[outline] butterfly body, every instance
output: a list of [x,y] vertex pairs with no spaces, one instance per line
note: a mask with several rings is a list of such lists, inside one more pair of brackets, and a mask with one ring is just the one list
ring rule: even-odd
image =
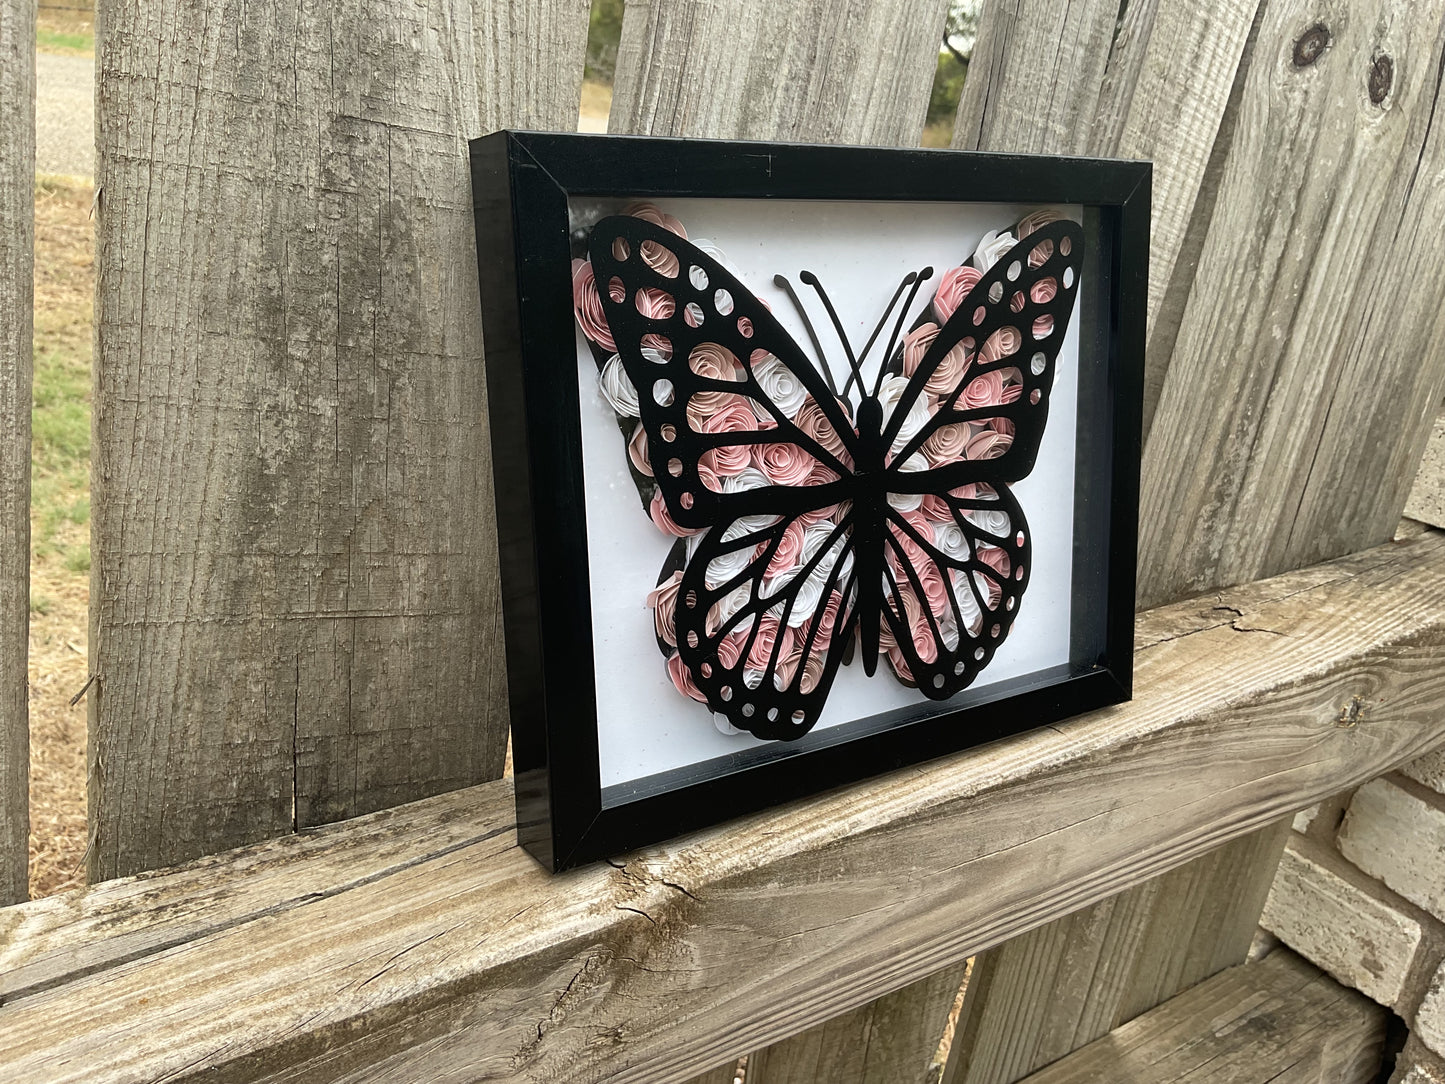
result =
[[907,366],[889,343],[871,393],[844,339],[861,395],[855,406],[837,394],[824,358],[815,366],[762,302],[726,268],[684,238],[652,222],[624,215],[600,220],[589,235],[589,255],[621,365],[635,387],[656,496],[677,543],[676,651],[695,696],[734,725],[764,739],[795,740],[816,725],[840,667],[856,651],[870,677],[883,655],[899,679],[935,701],[955,696],[989,664],[1016,617],[1032,564],[1028,526],[1007,484],[1030,473],[1042,435],[1054,363],[1073,303],[1083,234],[1073,222],[1053,222],[997,260],[950,314],[914,321],[915,348]]

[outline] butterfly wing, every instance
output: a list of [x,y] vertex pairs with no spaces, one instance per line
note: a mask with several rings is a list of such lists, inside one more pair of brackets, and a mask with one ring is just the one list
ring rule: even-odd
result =
[[[909,372],[907,348],[892,379],[897,398],[883,430],[891,451],[888,464],[889,513],[884,539],[882,636],[894,673],[933,699],[947,699],[972,682],[1004,641],[1015,617],[1031,566],[1031,536],[1021,509],[1005,483],[1025,477],[1034,467],[1045,425],[1056,362],[1074,306],[1085,239],[1079,224],[1062,219],[1031,232],[987,270],[950,316]],[[910,334],[916,343],[932,332],[920,323]]]
[[677,603],[677,635],[679,656],[711,710],[759,738],[789,740],[805,735],[818,720],[834,679],[848,651],[858,599],[851,510],[843,508],[829,516],[745,517],[714,526],[704,534],[683,572]]
[[[637,217],[623,215],[604,218],[590,232],[589,253],[607,322],[623,366],[637,392],[650,463],[669,515],[683,529],[709,528],[751,514],[789,515],[847,500],[856,436],[844,406],[762,302],[719,262],[676,233]],[[766,457],[763,484],[731,482]]]
[[995,484],[1018,480],[1031,472],[1045,427],[1056,362],[1074,307],[1084,246],[1083,230],[1076,222],[1060,219],[1029,234],[989,268],[940,329],[912,371],[888,379],[905,380],[883,427],[891,449],[889,489],[899,493],[938,494],[971,482]]

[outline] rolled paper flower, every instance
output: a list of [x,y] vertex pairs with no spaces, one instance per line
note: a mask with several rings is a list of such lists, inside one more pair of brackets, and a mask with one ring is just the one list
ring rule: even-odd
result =
[[682,578],[682,572],[678,571],[647,594],[646,603],[654,612],[654,623],[657,636],[670,646],[676,647],[676,601]]
[[934,494],[929,494],[924,496],[919,508],[929,520],[936,523],[949,523],[953,521],[953,514],[947,501],[941,496]]
[[997,510],[971,509],[964,512],[964,517],[981,530],[997,537],[1001,537],[1007,535],[1011,528],[1011,520],[1005,512]]
[[970,442],[966,450],[965,458],[972,460],[985,460],[997,458],[1003,455],[1012,444],[1012,437],[986,428],[978,433]]
[[645,358],[657,364],[671,359],[672,350],[670,341],[661,335],[649,333],[641,337],[640,342],[641,352]]
[[794,443],[768,443],[753,445],[753,462],[773,484],[791,486],[803,485],[817,462],[815,458]]
[[650,268],[666,278],[676,278],[680,269],[680,263],[678,258],[671,250],[652,240],[644,240],[640,246],[640,253],[644,263]]
[[[982,611],[970,583],[972,579],[984,578],[974,574],[971,578],[969,573],[962,570],[955,570],[950,574],[954,585],[954,598],[958,605],[964,628],[972,635],[977,635],[982,625]],[[984,598],[988,597],[987,591],[980,591]]]
[[931,395],[944,398],[949,397],[965,378],[972,362],[971,339],[954,346],[944,357],[930,375],[925,384],[925,391]]
[[668,674],[678,691],[698,702],[706,702],[706,698],[697,687],[689,671],[681,659],[680,654],[674,653],[667,661]]
[[628,216],[635,217],[661,227],[685,239],[688,235],[682,224],[677,218],[662,211],[654,205],[646,202],[639,202],[631,205],[625,209],[623,213]]
[[736,667],[746,643],[746,632],[734,632],[719,640],[717,644],[717,653],[719,662],[724,669],[730,670]]
[[729,494],[747,491],[753,489],[762,488],[772,484],[768,476],[755,466],[751,466],[723,480],[723,492]]
[[937,642],[932,625],[927,616],[921,613],[911,618],[910,625],[914,648],[922,662],[933,663],[938,659]]
[[943,274],[932,303],[933,312],[937,317],[940,324],[947,322],[983,275],[977,268],[967,265],[947,269]]
[[979,272],[985,273],[1006,253],[1016,244],[1016,239],[1009,232],[989,231],[983,237],[976,248],[971,262]]
[[1017,352],[1022,344],[1022,335],[1016,327],[1006,326],[998,329],[990,336],[979,353],[979,360],[983,363],[990,363],[998,361]]
[[[706,466],[719,481],[720,486],[722,479],[739,474],[752,463],[751,446],[737,444],[735,445],[722,445],[703,454],[699,461],[699,466]],[[722,488],[715,492],[726,492]]]
[[[712,259],[735,277],[741,280],[742,276],[739,270],[719,247],[712,240],[705,238],[696,238],[692,242],[694,246]],[[707,283],[696,288],[701,289],[706,288]]]
[[627,374],[618,354],[614,354],[605,364],[598,377],[599,389],[602,395],[617,414],[623,417],[635,418],[640,416],[638,393]]
[[807,621],[816,609],[821,598],[826,576],[819,568],[815,568],[798,584],[792,607],[788,612],[787,623],[790,627],[797,628]]
[[[808,396],[807,390],[798,378],[774,356],[763,351],[754,351],[750,361],[752,374],[767,399],[787,418],[793,418],[801,408]],[[775,422],[775,418],[765,405],[753,399],[752,407],[757,416]]]
[[[750,432],[761,428],[759,421],[747,402],[741,396],[731,396],[728,402],[721,404],[716,412],[705,421],[701,431],[707,433]],[[735,447],[750,449],[752,445],[736,445]]]
[[688,357],[689,366],[693,372],[702,377],[715,380],[738,382],[745,380],[745,373],[736,355],[720,344],[705,341],[693,348]]
[[[709,464],[700,461],[697,467],[698,477],[703,486],[714,493],[722,493],[722,481]],[[684,507],[692,507],[685,493],[684,498]]]
[[1046,225],[1061,219],[1062,215],[1053,209],[1045,208],[1034,212],[1019,221],[1016,227],[1017,235],[1020,240]]
[[739,333],[745,338],[750,338],[755,334],[751,320],[746,317],[739,317],[737,321],[737,326]]
[[938,324],[930,321],[922,324],[904,336],[902,371],[905,376],[912,376],[917,369],[919,363],[938,335],[940,328]]
[[806,657],[801,659],[802,673],[799,679],[799,690],[805,694],[811,693],[817,688],[823,677],[826,660],[826,652],[819,650],[815,643],[814,650]]
[[706,622],[707,630],[710,634],[716,632],[720,628],[751,600],[751,589],[749,585],[744,584],[722,596],[710,608]]
[[1012,438],[1015,434],[1015,430],[1014,423],[1009,418],[1003,417],[997,417],[988,420],[988,427],[1000,434]]
[[813,439],[828,452],[846,461],[846,452],[843,440],[815,400],[809,395],[796,414],[794,422],[803,433]]
[[668,512],[660,488],[654,491],[649,507],[649,514],[655,526],[664,533],[672,537],[686,537],[700,533],[701,529],[686,529],[681,527],[674,522]]
[[963,529],[954,521],[935,522],[933,526],[933,538],[935,546],[949,557],[960,561],[969,559],[971,555],[968,539]]
[[[803,548],[805,535],[803,527],[796,521],[792,521],[785,528],[771,557],[765,575],[770,578],[785,574],[795,569],[798,565]],[[759,543],[756,553],[760,558],[767,550],[772,540]]]
[[645,319],[666,319],[671,317],[675,310],[675,302],[672,296],[661,289],[653,288],[645,288],[637,291],[635,303],[637,310]]
[[645,429],[641,422],[638,422],[628,443],[628,452],[630,460],[638,472],[648,477],[653,477],[654,473],[648,458],[648,447]]
[[904,681],[913,683],[914,679],[905,657],[900,649],[895,645],[887,649],[887,657],[896,674]]
[[980,572],[975,571],[971,575],[973,581],[977,588],[979,596],[983,598],[986,606],[991,611],[996,609],[1001,596],[1001,587],[995,580]]
[[1052,301],[1057,294],[1058,285],[1056,280],[1051,276],[1040,280],[1034,284],[1030,291],[1030,296],[1035,303],[1043,304]]
[[1004,382],[1002,372],[997,369],[981,374],[968,384],[959,402],[964,409],[973,409],[1001,405],[1004,401]]
[[[894,440],[891,451],[897,454],[931,418],[930,406],[925,397],[921,395],[914,398]],[[878,400],[882,408],[882,424],[885,431],[892,421],[892,415],[911,382],[908,378],[898,375],[889,375],[884,378],[879,389]]]
[[968,443],[972,436],[972,431],[967,423],[951,423],[939,427],[922,446],[920,450],[933,466],[940,466],[962,460]]
[[1054,321],[1051,315],[1045,314],[1036,318],[1033,322],[1032,329],[1033,337],[1037,340],[1041,340],[1048,337],[1052,333],[1054,325]]
[[595,281],[594,272],[588,260],[574,259],[572,263],[572,282],[574,313],[579,326],[585,337],[605,350],[612,351],[616,349],[615,341],[608,327]]
[[[920,509],[922,501],[922,494],[914,493],[890,493],[886,496],[890,506],[899,512],[903,512]],[[908,459],[896,464],[898,470],[904,472],[916,472],[928,469],[929,463],[925,455],[920,451],[915,451]]]
[[786,656],[793,648],[793,633],[791,629],[782,626],[779,617],[769,611],[758,619],[756,634],[747,657],[747,668],[759,671],[764,671],[776,648],[779,657]]
[[1011,561],[1006,551],[999,547],[983,544],[977,547],[976,555],[978,560],[995,570],[1002,577],[1006,579],[1011,572]]

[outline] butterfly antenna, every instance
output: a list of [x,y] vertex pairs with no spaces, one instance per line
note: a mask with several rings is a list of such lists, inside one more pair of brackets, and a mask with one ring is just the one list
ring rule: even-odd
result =
[[[879,393],[888,361],[892,356],[902,331],[902,327],[907,315],[922,284],[932,277],[933,271],[932,266],[926,266],[916,277],[911,275],[905,280],[905,284],[911,280],[911,290],[907,300],[899,311],[898,318],[880,364],[872,395],[876,398]],[[884,314],[885,321],[888,313]]]
[[833,306],[817,277],[811,271],[803,270],[799,275],[801,281],[815,289],[823,303],[834,326],[853,374],[845,386],[844,395],[856,379],[862,388],[862,378],[859,363]]
[[797,310],[805,326],[818,358],[818,367],[832,392],[837,397],[838,391],[830,370],[818,336],[807,314],[791,284],[782,274],[774,276],[774,284],[786,292]]

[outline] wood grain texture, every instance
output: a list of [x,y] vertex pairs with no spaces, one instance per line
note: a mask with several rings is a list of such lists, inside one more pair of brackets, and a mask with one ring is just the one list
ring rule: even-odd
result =
[[1156,879],[1025,934],[981,955],[975,965],[943,1084],[1012,1084],[1224,969],[1245,962],[1289,829],[1289,817],[1235,840]]
[[1418,239],[1436,234],[1445,208],[1445,111],[1440,108],[1444,4],[1378,0],[1273,0],[1264,7],[1239,79],[1237,117],[1219,161],[1218,187],[1143,460],[1140,604],[1269,574],[1384,540],[1395,526],[1445,380],[1445,266]]
[[625,10],[609,124],[611,132],[725,138],[917,146],[923,129],[947,5],[936,0],[631,0]]
[[747,1084],[917,1084],[925,1084],[948,1017],[964,978],[965,964],[957,963],[861,1007],[750,1055],[747,1073]]
[[1201,195],[1213,184],[1209,165],[1241,55],[1259,0],[1229,0],[1204,6],[1187,0],[1145,0],[1123,4],[1098,0],[1009,0],[984,6],[974,55],[957,114],[952,144],[956,148],[1013,152],[1066,153],[1153,160],[1148,322],[1151,329],[1146,377],[1146,430],[1168,362],[1176,319],[1163,320],[1165,334],[1154,335],[1168,296],[1187,290],[1193,279],[1190,227]]
[[29,0],[0,0],[0,906],[28,898],[27,865],[29,825],[28,654],[31,369],[32,365],[35,48],[35,7]]
[[1258,963],[1233,967],[1027,1079],[1027,1084],[1084,1084],[1107,1080],[1114,1084],[1368,1084],[1377,1079],[1384,1047],[1387,1012],[1281,948]]
[[100,684],[91,691],[90,877],[112,877],[494,778],[502,771],[507,726],[477,285],[465,139],[502,124],[574,127],[588,10],[584,0],[433,0],[405,5],[359,0],[322,8],[238,0],[101,2],[98,266],[91,659]]
[[1440,528],[1445,528],[1445,412],[1436,417],[1404,509],[1405,515]]
[[[454,797],[475,807],[454,813],[452,841],[377,870],[367,857],[365,821],[318,830],[332,854],[334,890],[280,876],[254,895],[247,890],[271,854],[294,854],[296,839],[256,846],[234,880],[219,868],[203,889],[212,901],[203,932],[192,925],[197,876],[187,870],[146,878],[147,906],[116,905],[113,920],[163,948],[112,945],[91,924],[69,943],[85,960],[66,971],[64,931],[48,926],[40,958],[27,947],[29,916],[55,913],[49,901],[21,905],[8,915],[11,970],[45,962],[45,980],[0,1005],[12,1071],[26,1081],[443,1079],[455,1069],[471,1077],[545,1081],[680,1079],[839,1015],[1050,920],[1118,893],[1445,742],[1438,705],[1445,692],[1445,538],[1435,532],[1140,617],[1135,701],[639,852],[622,861],[549,876],[514,845],[506,781]],[[141,881],[78,890],[69,907],[95,916]]]

